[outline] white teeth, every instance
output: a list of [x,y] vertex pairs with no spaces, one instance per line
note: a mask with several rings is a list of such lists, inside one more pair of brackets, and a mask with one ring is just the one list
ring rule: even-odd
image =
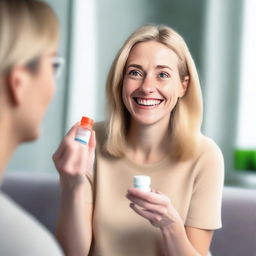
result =
[[150,100],[139,98],[137,98],[136,101],[139,105],[150,106],[152,106],[157,105],[161,103],[161,100]]

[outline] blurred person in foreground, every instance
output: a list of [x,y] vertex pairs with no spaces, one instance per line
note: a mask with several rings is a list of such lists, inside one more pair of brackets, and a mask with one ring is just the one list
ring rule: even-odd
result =
[[[41,122],[47,107],[54,93],[55,89],[54,73],[60,64],[56,53],[59,35],[59,26],[57,18],[52,9],[46,4],[40,1],[28,0],[0,0],[0,174],[2,180],[4,170],[11,155],[20,143],[35,140],[39,135]],[[11,256],[16,255],[23,256],[47,256],[45,255],[57,256],[62,255],[61,250],[56,241],[47,229],[12,200],[1,192],[0,195],[0,255]]]
[[[201,133],[202,112],[202,101],[201,90],[197,71],[190,53],[182,37],[174,30],[165,26],[148,25],[138,29],[129,37],[118,53],[110,70],[107,82],[108,118],[106,122],[95,124],[97,142],[95,167],[93,164],[95,141],[93,132],[88,146],[74,141],[76,126],[73,127],[65,137],[53,157],[60,175],[61,193],[61,205],[57,236],[67,255],[86,255],[97,256],[101,255],[122,256],[208,256],[214,230],[221,227],[221,203],[224,173],[224,169],[222,153],[215,143]],[[152,180],[152,192],[145,192],[131,186],[133,177],[138,174],[150,176]]]

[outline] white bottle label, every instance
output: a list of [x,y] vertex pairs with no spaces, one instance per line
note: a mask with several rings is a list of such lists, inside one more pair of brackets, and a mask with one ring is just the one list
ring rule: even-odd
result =
[[76,134],[75,139],[76,140],[82,143],[87,144],[89,143],[91,132],[92,131],[86,128],[79,127]]
[[151,192],[151,188],[148,186],[141,186],[135,185],[134,187],[145,192]]

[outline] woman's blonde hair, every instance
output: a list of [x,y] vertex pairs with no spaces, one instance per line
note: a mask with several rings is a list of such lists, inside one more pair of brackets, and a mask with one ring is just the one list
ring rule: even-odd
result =
[[53,11],[46,3],[35,0],[1,0],[0,3],[0,72],[0,78],[16,64],[25,64],[34,59],[40,57],[44,52],[46,50],[57,46],[59,34],[59,26],[57,18]]
[[108,77],[106,87],[108,115],[107,122],[107,138],[105,147],[109,154],[116,157],[121,157],[125,155],[126,139],[127,132],[129,127],[130,115],[125,106],[122,99],[122,90],[123,80],[126,62],[133,46],[141,42],[154,41],[161,43],[168,47],[177,54],[179,59],[178,68],[181,81],[187,76],[189,76],[189,84],[185,95],[179,99],[174,109],[171,114],[170,129],[170,141],[171,149],[170,156],[175,160],[184,160],[190,158],[195,151],[200,133],[202,118],[202,99],[199,79],[195,65],[188,48],[182,37],[175,31],[167,26],[145,25],[136,30],[126,41],[123,46],[119,51],[111,67]]

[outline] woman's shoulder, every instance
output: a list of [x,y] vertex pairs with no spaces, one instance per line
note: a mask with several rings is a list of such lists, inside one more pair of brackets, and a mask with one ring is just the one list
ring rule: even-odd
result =
[[[1,210],[0,227],[1,225],[0,234],[1,238],[0,243],[0,255],[6,255],[6,251],[9,251],[10,255],[62,255],[59,247],[52,235],[45,227],[23,209],[12,199],[6,195],[0,192],[0,204]],[[11,246],[12,241],[7,237],[11,237],[16,243],[14,247]],[[40,243],[32,243],[31,245],[31,240],[36,241],[40,241]],[[23,230],[26,230],[26,239],[24,239],[24,234]],[[3,250],[5,253],[2,254]]]
[[224,180],[224,174],[225,170],[224,159],[221,151],[218,145],[210,138],[206,136],[202,135],[200,141],[200,153],[195,160],[193,167],[196,183],[195,183],[197,187],[205,188],[208,187],[210,192],[210,187],[217,189],[220,191],[223,186]]
[[201,134],[199,142],[199,153],[200,155],[205,154],[220,154],[222,155],[221,149],[220,148],[214,140],[202,134]]
[[222,152],[220,148],[214,140],[202,134],[200,137],[199,149],[199,153],[197,156],[197,161],[204,165],[205,164],[209,165],[210,164],[214,164],[218,163],[218,164],[222,165],[224,161]]

